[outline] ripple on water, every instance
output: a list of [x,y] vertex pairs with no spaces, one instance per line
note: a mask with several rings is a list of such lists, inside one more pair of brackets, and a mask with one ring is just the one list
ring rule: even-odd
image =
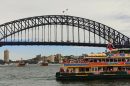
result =
[[78,81],[74,82],[70,81],[63,81],[65,82],[60,81],[56,81],[55,78],[55,74],[59,68],[61,66],[57,65],[50,65],[46,67],[42,66],[30,65],[29,66],[23,67],[0,67],[0,86],[130,86],[130,80],[102,80],[86,81]]

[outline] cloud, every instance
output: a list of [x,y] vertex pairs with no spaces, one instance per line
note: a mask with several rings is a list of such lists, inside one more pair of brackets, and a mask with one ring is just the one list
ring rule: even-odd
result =
[[124,14],[119,14],[114,16],[113,17],[113,18],[126,23],[128,22],[129,24],[130,20],[130,15]]

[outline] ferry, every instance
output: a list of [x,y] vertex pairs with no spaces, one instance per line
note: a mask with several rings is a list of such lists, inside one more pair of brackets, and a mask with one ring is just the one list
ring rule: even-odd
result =
[[59,71],[60,72],[56,72],[56,79],[59,80],[86,80],[103,79],[130,79],[130,48],[123,48],[119,49],[114,49],[105,53],[93,54],[88,54],[85,58],[74,60],[68,60],[64,61]]

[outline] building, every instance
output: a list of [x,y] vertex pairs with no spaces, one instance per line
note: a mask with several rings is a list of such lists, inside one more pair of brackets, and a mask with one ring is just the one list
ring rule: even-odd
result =
[[55,61],[54,62],[55,55],[52,55],[48,56],[48,60],[47,58],[48,62],[50,62],[54,63]]
[[41,61],[45,62],[49,62],[48,61],[46,56],[42,56],[41,59]]
[[61,54],[56,54],[55,57],[54,61],[56,62],[54,63],[62,63],[62,58]]
[[9,63],[9,50],[5,50],[4,53],[4,61],[5,63]]

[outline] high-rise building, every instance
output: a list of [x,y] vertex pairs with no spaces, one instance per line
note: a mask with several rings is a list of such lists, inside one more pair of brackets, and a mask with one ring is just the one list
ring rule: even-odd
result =
[[9,63],[9,50],[5,50],[4,53],[4,61],[5,63]]

